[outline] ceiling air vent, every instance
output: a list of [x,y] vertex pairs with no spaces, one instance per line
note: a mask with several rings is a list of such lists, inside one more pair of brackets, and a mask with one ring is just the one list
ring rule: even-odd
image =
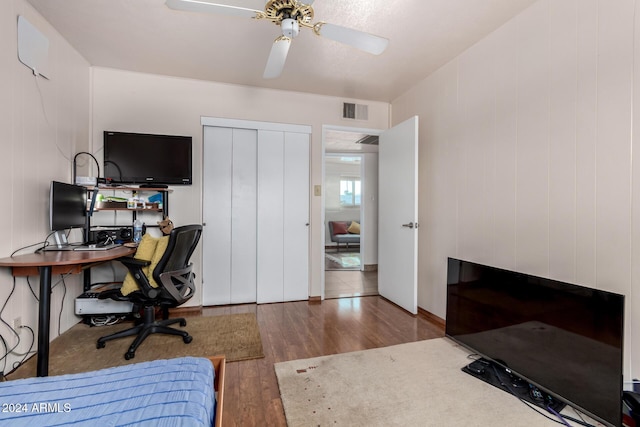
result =
[[345,119],[360,120],[368,120],[368,106],[366,105],[352,103],[348,103],[344,102],[343,105],[343,113],[342,117]]

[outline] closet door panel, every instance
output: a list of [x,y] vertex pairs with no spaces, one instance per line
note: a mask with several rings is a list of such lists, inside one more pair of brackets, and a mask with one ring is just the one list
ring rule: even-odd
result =
[[284,236],[284,278],[283,283],[284,301],[303,300],[308,299],[309,291],[309,134],[285,133],[284,150],[284,221],[285,227]]
[[204,126],[203,159],[204,163],[203,174],[203,220],[204,224],[202,237],[203,247],[203,305],[210,305],[229,304],[231,300],[231,210],[233,133],[231,128],[208,127]]
[[257,303],[282,302],[284,299],[283,289],[284,271],[283,249],[284,245],[284,199],[283,194],[284,172],[284,133],[277,131],[262,131],[258,131],[258,153],[257,238]]
[[243,303],[256,302],[256,213],[257,205],[256,201],[257,171],[257,130],[233,129],[232,178],[232,185],[231,198],[232,202],[231,221],[231,303]]

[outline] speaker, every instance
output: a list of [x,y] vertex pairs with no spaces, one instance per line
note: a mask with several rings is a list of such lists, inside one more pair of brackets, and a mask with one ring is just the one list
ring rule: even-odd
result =
[[120,243],[131,242],[133,235],[132,227],[126,226],[107,228],[103,227],[99,228],[90,231],[89,241],[97,244],[114,243]]

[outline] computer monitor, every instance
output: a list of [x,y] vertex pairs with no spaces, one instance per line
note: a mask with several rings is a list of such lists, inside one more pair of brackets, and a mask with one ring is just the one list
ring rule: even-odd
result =
[[57,248],[61,249],[68,245],[66,234],[66,230],[73,228],[84,228],[86,223],[87,207],[87,187],[52,181],[50,189],[50,206],[49,211],[50,229],[54,232],[54,239]]

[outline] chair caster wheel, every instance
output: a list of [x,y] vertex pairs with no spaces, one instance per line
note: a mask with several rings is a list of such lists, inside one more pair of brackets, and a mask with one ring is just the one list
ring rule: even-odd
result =
[[188,335],[186,336],[184,336],[183,339],[184,343],[187,344],[191,343],[193,339],[192,336]]
[[179,324],[181,327],[185,327],[187,324],[186,320],[181,320]]
[[129,360],[134,358],[135,356],[135,352],[129,352],[125,353],[125,356],[124,356],[126,360]]
[[97,349],[100,349],[105,347],[106,345],[106,343],[104,342],[97,342],[97,346],[96,344]]

